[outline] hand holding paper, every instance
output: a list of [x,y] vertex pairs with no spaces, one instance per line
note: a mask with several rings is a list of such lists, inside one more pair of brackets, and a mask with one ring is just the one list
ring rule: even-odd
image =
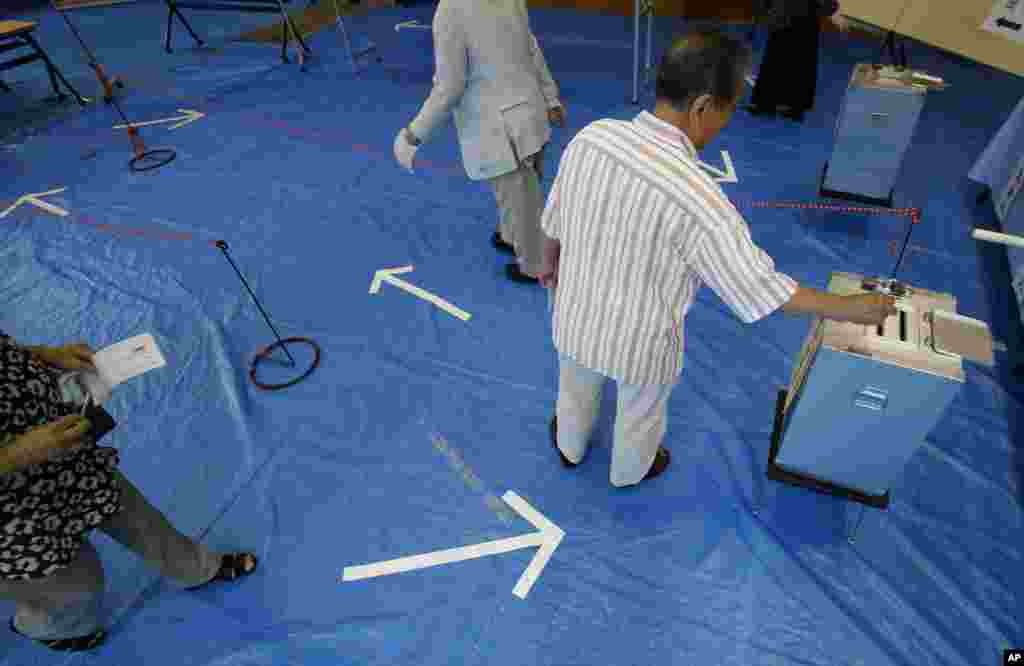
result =
[[102,403],[109,399],[113,387],[135,377],[154,369],[165,367],[166,361],[151,334],[143,334],[122,341],[93,354],[94,371],[87,371],[82,374],[82,380],[96,403]]

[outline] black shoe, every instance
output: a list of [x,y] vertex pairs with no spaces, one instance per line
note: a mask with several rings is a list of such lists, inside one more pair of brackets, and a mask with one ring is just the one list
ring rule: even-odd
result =
[[497,249],[505,252],[514,253],[514,246],[511,244],[504,241],[499,232],[494,232],[491,241],[493,246]]
[[752,104],[744,105],[744,109],[752,115],[757,116],[772,116],[776,115],[777,109]]
[[557,417],[553,417],[550,423],[550,430],[551,440],[559,456],[564,467],[569,468],[575,468],[579,463],[574,463],[564,456],[558,446],[557,439]]
[[516,282],[525,283],[539,284],[538,279],[521,272],[521,271],[517,263],[511,263],[506,265],[506,277],[511,280]]
[[[48,640],[30,639],[54,651],[71,652],[79,652],[93,649],[101,645],[105,642],[107,635],[103,629],[99,629],[91,634],[80,637],[65,639]],[[28,638],[18,630],[15,626],[13,617],[8,625],[11,631],[20,636]]]
[[184,589],[191,591],[200,589],[213,582],[228,581],[234,581],[252,574],[258,568],[258,559],[253,553],[229,553],[221,556],[220,568],[211,580],[196,586],[189,587]]
[[647,473],[643,478],[644,481],[655,478],[663,472],[669,466],[671,459],[669,451],[663,447],[659,447],[651,467]]
[[780,110],[780,116],[797,123],[804,123],[805,113],[803,110],[789,109]]

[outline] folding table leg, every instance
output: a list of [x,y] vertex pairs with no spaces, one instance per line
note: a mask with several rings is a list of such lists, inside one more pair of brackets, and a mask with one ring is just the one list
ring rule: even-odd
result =
[[[350,37],[340,10],[339,0],[333,0],[336,16],[336,28],[341,31],[343,40],[351,63],[354,74],[358,76],[361,72],[358,61],[359,57],[369,52],[378,50],[375,43],[371,42],[358,51],[354,50],[352,40]],[[377,62],[383,62],[382,58],[378,53]]]
[[58,101],[63,101],[67,96],[60,88],[58,80],[54,72],[53,68],[47,65],[47,71],[55,96]]
[[65,96],[60,90],[57,79],[59,79],[72,93],[78,103],[82,106],[87,105],[87,100],[81,96],[49,58],[46,53],[35,39],[31,35],[27,34],[23,37],[33,48],[46,65],[51,81],[58,99],[63,99]]
[[203,40],[198,36],[184,16],[177,7],[174,0],[165,0],[169,8],[167,33],[165,49],[168,53],[172,53],[171,40],[171,30],[173,22],[173,17],[177,16],[199,47],[202,47],[204,44]]
[[340,11],[337,5],[337,0],[334,0],[336,12],[336,27],[341,30],[342,36],[352,67],[354,74],[358,75],[360,71],[357,59],[352,47],[343,19],[341,17]]
[[294,24],[289,17],[289,21],[292,25],[295,36],[303,51],[308,55],[312,55],[312,50],[306,43],[301,33]]
[[286,19],[282,26],[281,56],[282,63],[289,63],[287,52],[287,48],[290,38],[291,29],[290,24]]
[[174,14],[173,7],[169,2],[168,4],[168,14],[166,35],[165,50],[168,54],[172,53],[171,41],[172,37],[173,21]]
[[300,47],[306,55],[310,55],[312,52],[305,42],[299,30],[288,14],[283,4],[282,0],[278,0],[278,5],[280,9],[285,26],[282,28],[286,30],[289,25]]

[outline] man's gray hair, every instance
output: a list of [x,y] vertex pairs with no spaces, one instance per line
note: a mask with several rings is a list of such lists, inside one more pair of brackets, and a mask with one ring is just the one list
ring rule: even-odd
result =
[[697,98],[703,95],[710,95],[717,106],[723,107],[734,102],[743,79],[749,72],[752,62],[751,48],[743,40],[715,29],[696,30],[676,39],[663,57],[658,70],[656,85],[656,99],[663,100],[679,111],[686,111]]

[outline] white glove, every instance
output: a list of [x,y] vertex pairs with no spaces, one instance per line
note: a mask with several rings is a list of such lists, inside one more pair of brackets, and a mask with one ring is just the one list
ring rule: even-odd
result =
[[413,173],[413,164],[415,156],[418,150],[418,146],[413,145],[407,140],[404,127],[399,132],[395,139],[394,146],[394,154],[397,161],[400,165],[411,173]]

